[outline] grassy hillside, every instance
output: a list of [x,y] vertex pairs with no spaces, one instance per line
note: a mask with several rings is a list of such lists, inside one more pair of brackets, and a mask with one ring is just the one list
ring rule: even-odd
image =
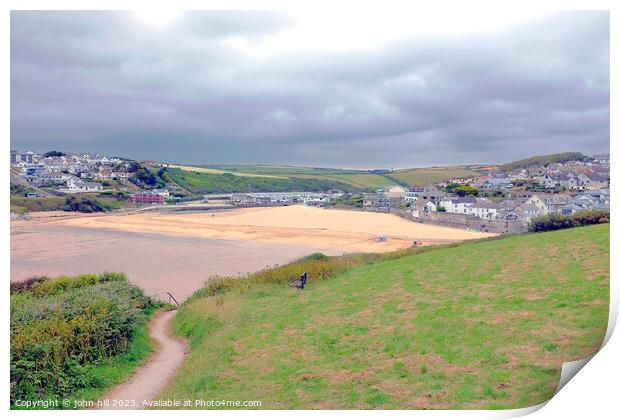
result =
[[[109,211],[121,208],[127,206],[127,202],[117,200],[115,196],[111,195],[87,193],[85,194],[73,194],[60,197],[54,196],[34,198],[27,198],[12,194],[11,193],[10,200],[11,211],[18,213],[42,211],[58,211],[56,210],[89,212],[98,211]],[[82,210],[76,210],[76,206],[71,204],[76,202],[81,203],[88,202],[89,206],[81,206]]]
[[135,367],[149,356],[153,348],[147,329],[147,319],[160,305],[145,296],[141,290],[128,282],[122,273],[105,273],[100,275],[83,275],[75,277],[33,278],[24,282],[11,283],[10,356],[11,393],[10,398],[12,406],[18,401],[32,401],[46,399],[92,400],[98,398],[111,386],[118,383],[128,376]]
[[357,190],[375,190],[395,182],[378,173],[364,171],[324,168],[318,168],[302,167],[283,165],[211,165],[203,167],[178,167],[185,170],[195,170],[198,172],[217,174],[230,173],[237,176],[252,177],[267,177],[285,179],[308,179],[320,181],[333,184],[335,188],[343,184]]
[[255,177],[280,178],[278,176],[261,174],[257,173],[249,173],[234,171],[229,171],[217,169],[202,167],[182,165],[173,165],[173,164],[169,167],[180,169],[186,171],[192,171],[201,173],[218,174],[231,173],[236,176]]
[[[452,178],[476,176],[484,172],[481,166],[433,167],[401,170],[385,173],[371,171],[325,168],[317,168],[280,165],[225,165],[183,166],[173,165],[173,169],[182,170],[189,180],[187,184],[190,191],[204,189],[206,184],[215,192],[226,192],[231,188],[244,188],[240,185],[253,184],[254,188],[270,187],[274,191],[279,191],[277,179],[283,184],[287,179],[291,183],[299,185],[302,180],[309,180],[349,191],[358,190],[373,191],[389,185],[400,184],[406,186],[424,186],[436,183]],[[219,176],[228,176],[233,175],[242,179],[236,180],[236,184],[231,186],[230,179],[216,178],[198,180],[194,174],[204,175]],[[273,178],[261,183],[258,177]],[[215,191],[216,188],[223,188],[227,191]],[[242,192],[247,190],[238,190]]]
[[346,191],[355,191],[356,189],[349,184],[328,179],[302,178],[258,177],[238,176],[231,173],[216,174],[192,171],[186,171],[176,168],[168,168],[163,173],[164,179],[174,182],[183,188],[194,194],[246,192],[273,192],[296,191],[324,191],[337,188]]
[[320,180],[335,181],[335,182],[347,184],[359,190],[373,190],[373,191],[386,186],[395,184],[395,182],[380,174],[366,173],[333,173],[335,174],[323,175],[297,175],[301,178],[311,178]]
[[468,167],[447,167],[445,168],[426,168],[399,170],[391,173],[390,176],[410,186],[415,186],[419,187],[437,183],[453,178],[469,177],[473,177],[481,175],[481,171],[477,169],[471,169]]
[[[598,350],[607,326],[609,295],[609,224],[560,231],[514,236],[436,249],[384,262],[375,259],[357,258],[356,264],[331,271],[319,268],[324,258],[309,259],[312,269],[307,290],[291,289],[279,276],[290,275],[284,267],[263,273],[266,282],[255,281],[242,288],[230,288],[224,295],[204,296],[219,290],[202,291],[181,307],[174,324],[175,332],[188,338],[192,349],[180,372],[162,395],[167,398],[261,400],[264,408],[514,408],[534,405],[551,397],[558,383],[562,362],[584,357]],[[292,271],[305,268],[297,262]]]
[[578,152],[565,152],[555,154],[536,156],[512,162],[499,166],[499,169],[506,171],[523,168],[533,165],[541,165],[546,166],[552,163],[562,163],[573,160],[582,161],[587,157]]

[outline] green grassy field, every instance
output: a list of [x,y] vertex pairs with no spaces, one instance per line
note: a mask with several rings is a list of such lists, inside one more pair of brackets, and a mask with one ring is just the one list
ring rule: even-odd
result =
[[[481,175],[484,171],[483,166],[475,166],[436,167],[398,170],[385,174],[367,171],[326,168],[317,168],[283,165],[215,165],[193,166],[177,166],[173,168],[184,170],[187,175],[189,190],[203,188],[205,184],[196,178],[195,174],[216,176],[214,175],[232,174],[237,177],[246,179],[238,182],[252,183],[256,184],[256,178],[260,177],[284,180],[313,180],[325,183],[333,183],[333,187],[337,188],[343,184],[357,190],[373,191],[389,185],[400,184],[411,186],[424,186],[440,182],[450,178],[474,176]],[[272,185],[277,186],[277,181]]]
[[367,173],[354,173],[352,174],[338,173],[326,175],[321,174],[319,175],[296,175],[300,178],[303,178],[325,180],[329,180],[350,185],[355,188],[361,190],[373,190],[373,191],[388,185],[394,185],[395,182],[379,174]]
[[261,177],[239,176],[229,173],[220,174],[182,170],[177,168],[170,168],[165,171],[165,178],[176,183],[183,188],[194,194],[217,193],[267,192],[302,191],[325,191],[336,188],[351,192],[359,189],[347,183],[332,179],[322,179],[318,177]]
[[478,176],[482,174],[477,168],[459,167],[447,167],[445,168],[426,168],[399,170],[391,173],[390,176],[403,182],[411,186],[424,186],[441,182],[452,178],[471,177]]
[[375,190],[395,183],[394,181],[387,178],[380,174],[371,172],[339,169],[302,167],[283,165],[211,165],[203,167],[197,167],[179,166],[180,169],[189,170],[194,170],[198,172],[216,174],[231,173],[238,176],[251,177],[267,177],[285,179],[313,179],[328,183],[334,183],[334,188],[338,188],[338,184],[344,184],[359,190]]
[[440,248],[385,262],[359,260],[360,264],[317,282],[311,276],[307,290],[300,291],[283,284],[260,284],[232,290],[217,297],[199,293],[182,306],[173,324],[176,333],[189,339],[191,351],[177,376],[161,396],[168,398],[190,399],[261,400],[263,408],[343,408],[462,409],[471,408],[494,409],[530,406],[550,399],[557,385],[562,363],[590,355],[600,347],[607,326],[609,295],[609,224],[546,233],[528,234]]
[[264,174],[254,173],[249,173],[234,171],[229,171],[217,169],[201,167],[184,165],[169,165],[169,167],[174,168],[180,169],[186,171],[192,171],[200,173],[218,174],[231,173],[236,176],[255,177],[280,178],[277,176]]

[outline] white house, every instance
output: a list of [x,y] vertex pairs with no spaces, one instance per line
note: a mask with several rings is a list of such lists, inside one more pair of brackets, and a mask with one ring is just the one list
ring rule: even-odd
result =
[[471,204],[469,207],[470,214],[471,214],[482,219],[491,220],[496,220],[501,210],[501,206],[497,204],[490,201],[480,201],[475,204]]
[[464,197],[446,197],[440,202],[440,206],[444,207],[446,210],[446,212],[453,213],[466,214],[470,213],[467,208],[476,203],[476,198],[472,196],[466,196]]
[[160,195],[165,198],[169,198],[170,196],[170,194],[168,190],[166,189],[154,189],[151,191],[155,194]]
[[75,177],[71,177],[67,182],[67,188],[68,192],[74,193],[83,192],[95,192],[103,190],[102,184],[95,182],[86,182],[79,179]]

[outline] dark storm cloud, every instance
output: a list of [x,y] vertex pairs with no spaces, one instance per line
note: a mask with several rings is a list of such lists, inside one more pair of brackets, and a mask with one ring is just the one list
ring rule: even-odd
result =
[[609,151],[609,15],[603,12],[564,13],[488,35],[404,39],[379,48],[335,52],[297,51],[266,56],[245,54],[230,44],[231,39],[243,39],[251,46],[296,24],[294,20],[278,14],[263,12],[198,12],[187,14],[172,27],[159,31],[144,30],[129,14],[120,12],[12,12],[11,21],[11,144],[16,148],[82,150],[99,151],[117,155],[190,163],[211,162],[278,162],[371,167],[504,161],[535,154],[572,150],[589,153]]

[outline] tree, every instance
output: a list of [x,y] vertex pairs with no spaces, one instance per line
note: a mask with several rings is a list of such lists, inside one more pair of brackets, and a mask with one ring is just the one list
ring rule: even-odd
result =
[[141,166],[138,162],[134,161],[131,161],[127,169],[128,172],[133,173],[137,172],[141,167]]
[[461,186],[461,184],[453,182],[452,182],[448,184],[447,184],[444,190],[448,193],[453,193],[455,189]]
[[97,200],[87,197],[76,198],[75,196],[71,196],[66,198],[65,204],[62,209],[65,211],[70,211],[88,213],[100,212],[104,212],[105,210],[102,206]]
[[458,196],[463,197],[467,195],[470,195],[477,196],[479,193],[478,189],[475,188],[468,185],[463,185],[465,186],[460,186],[454,189],[454,191]]
[[53,151],[49,151],[44,154],[45,157],[58,157],[65,156],[65,153],[64,153],[60,151],[52,150]]

